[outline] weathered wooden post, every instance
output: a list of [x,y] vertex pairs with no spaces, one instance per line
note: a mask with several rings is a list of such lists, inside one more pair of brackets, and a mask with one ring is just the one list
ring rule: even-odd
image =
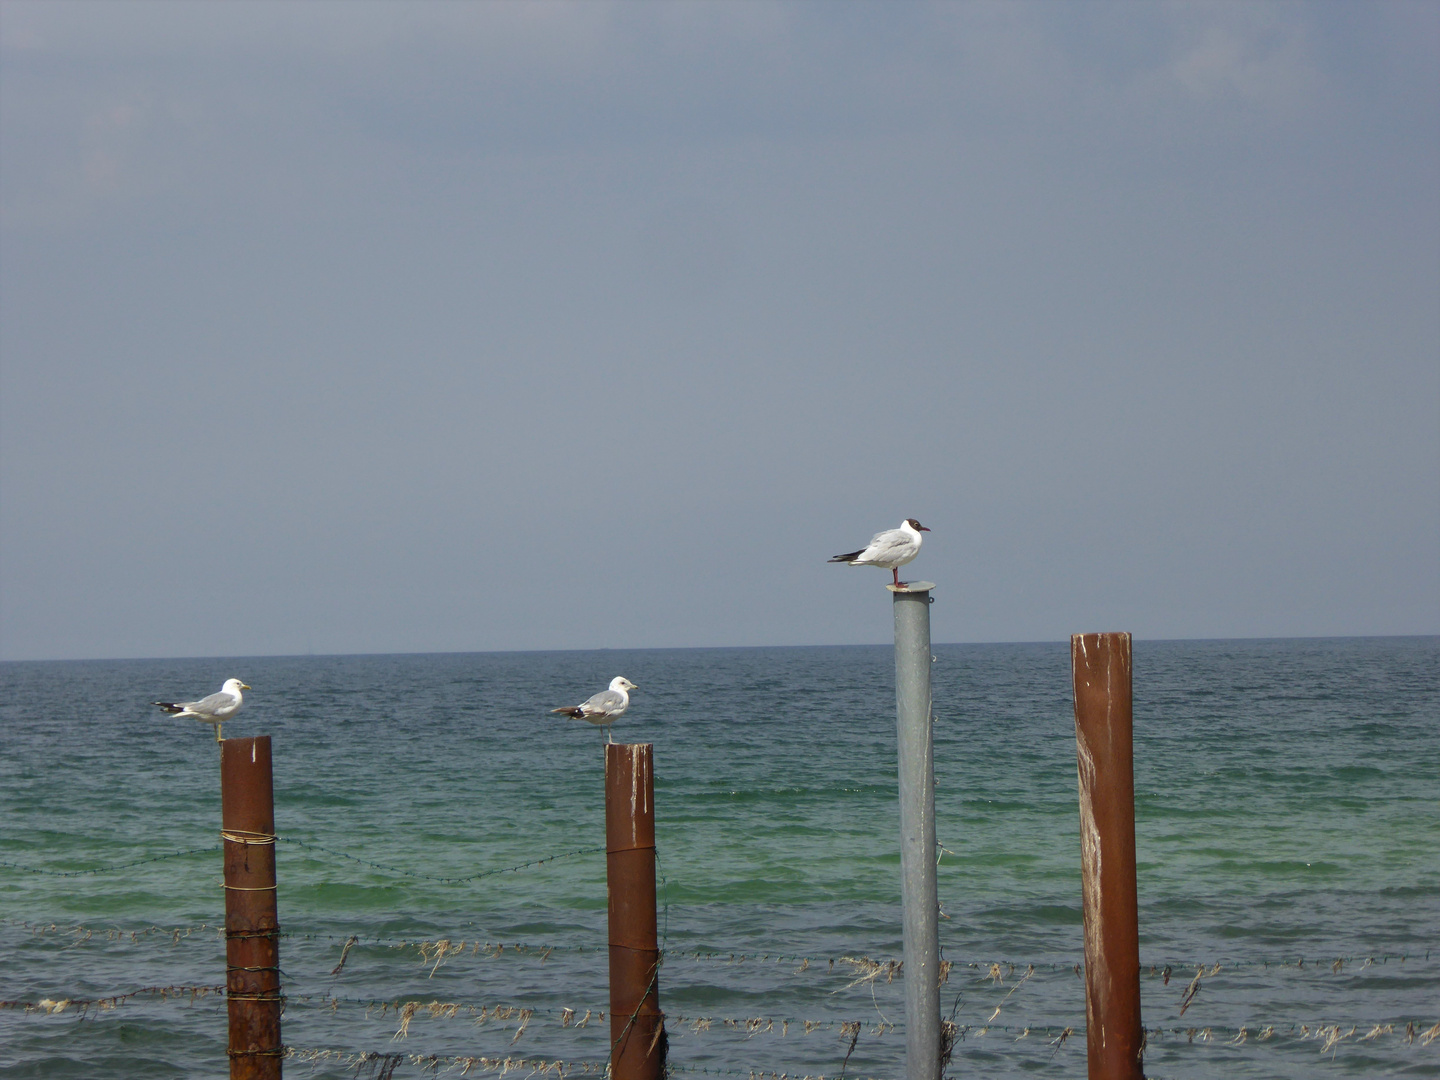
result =
[[658,1002],[658,973],[660,961],[657,930],[653,763],[653,744],[607,744],[605,750],[606,829],[611,1032],[611,1080],[660,1080],[664,1073],[667,1047],[662,1015]]
[[225,740],[221,744],[222,830],[224,854],[225,922],[229,1030],[228,1049],[231,1080],[279,1080],[282,1074],[281,1014],[283,1007],[278,952],[279,928],[277,914],[273,781],[270,736]]
[[1134,798],[1131,636],[1127,633],[1073,635],[1071,640],[1078,769],[1086,989],[1088,1076],[1092,1080],[1143,1080],[1143,1033],[1140,1002]]
[[937,850],[932,714],[930,608],[932,582],[886,586],[893,593],[897,708],[897,744],[903,914],[903,944],[907,1080],[939,1080],[941,1071],[941,1032],[939,978]]

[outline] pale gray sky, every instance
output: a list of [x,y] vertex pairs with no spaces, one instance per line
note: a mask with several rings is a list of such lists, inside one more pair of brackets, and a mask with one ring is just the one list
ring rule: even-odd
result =
[[891,634],[886,573],[825,564],[910,515],[933,529],[907,576],[937,581],[937,641],[1059,639],[1074,631],[1125,629],[1146,637],[1440,633],[1440,4],[1099,3],[36,3],[0,2],[0,659],[878,642]]

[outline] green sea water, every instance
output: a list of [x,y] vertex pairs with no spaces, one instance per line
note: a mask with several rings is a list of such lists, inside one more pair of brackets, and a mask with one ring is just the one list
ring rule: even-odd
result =
[[[901,1077],[904,1073],[904,993],[886,963],[901,956],[893,651],[852,647],[13,663],[0,665],[0,1001],[0,1074],[22,1078],[226,1076],[224,999],[201,991],[224,984],[217,749],[208,727],[164,717],[149,701],[207,693],[235,675],[254,687],[226,736],[272,735],[290,1077],[494,1075],[501,1060],[560,1062],[576,1076],[607,1057],[602,737],[595,729],[547,714],[625,675],[641,686],[615,738],[654,743],[664,962],[659,980],[674,1075]],[[1135,643],[1137,838],[1147,1073],[1157,1077],[1440,1076],[1440,1039],[1426,1043],[1440,1012],[1440,638]],[[934,687],[942,950],[952,966],[941,1003],[959,1031],[949,1075],[1084,1077],[1086,1065],[1074,731],[1066,644],[935,646]],[[158,987],[105,1008],[72,1004]]]

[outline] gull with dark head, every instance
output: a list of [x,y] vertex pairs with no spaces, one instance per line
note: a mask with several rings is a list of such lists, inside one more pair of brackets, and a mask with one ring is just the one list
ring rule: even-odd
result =
[[610,725],[627,710],[629,703],[628,691],[639,688],[623,676],[616,676],[610,683],[608,689],[595,694],[577,706],[552,709],[552,713],[565,715],[575,719],[583,719],[593,724],[605,726],[607,742],[613,741],[610,735]]
[[239,711],[243,704],[243,690],[252,689],[237,678],[230,678],[223,685],[220,691],[198,700],[186,702],[153,702],[167,713],[180,717],[192,717],[198,721],[214,724],[217,743],[221,741],[221,724]]
[[891,569],[895,588],[908,584],[898,579],[898,567],[909,563],[918,555],[922,542],[921,532],[931,531],[912,518],[904,520],[898,528],[877,533],[866,547],[850,553],[835,556],[827,561],[834,563],[846,563],[853,566],[872,566]]

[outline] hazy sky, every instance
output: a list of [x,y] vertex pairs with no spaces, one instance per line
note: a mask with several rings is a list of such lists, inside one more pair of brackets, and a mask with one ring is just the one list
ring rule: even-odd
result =
[[936,641],[1061,639],[1073,631],[1128,630],[1145,637],[1440,633],[1440,5],[1432,3],[143,3],[2,2],[0,31],[0,659],[880,642],[892,634],[887,572],[825,564],[910,515],[933,529],[907,576],[936,581]]

